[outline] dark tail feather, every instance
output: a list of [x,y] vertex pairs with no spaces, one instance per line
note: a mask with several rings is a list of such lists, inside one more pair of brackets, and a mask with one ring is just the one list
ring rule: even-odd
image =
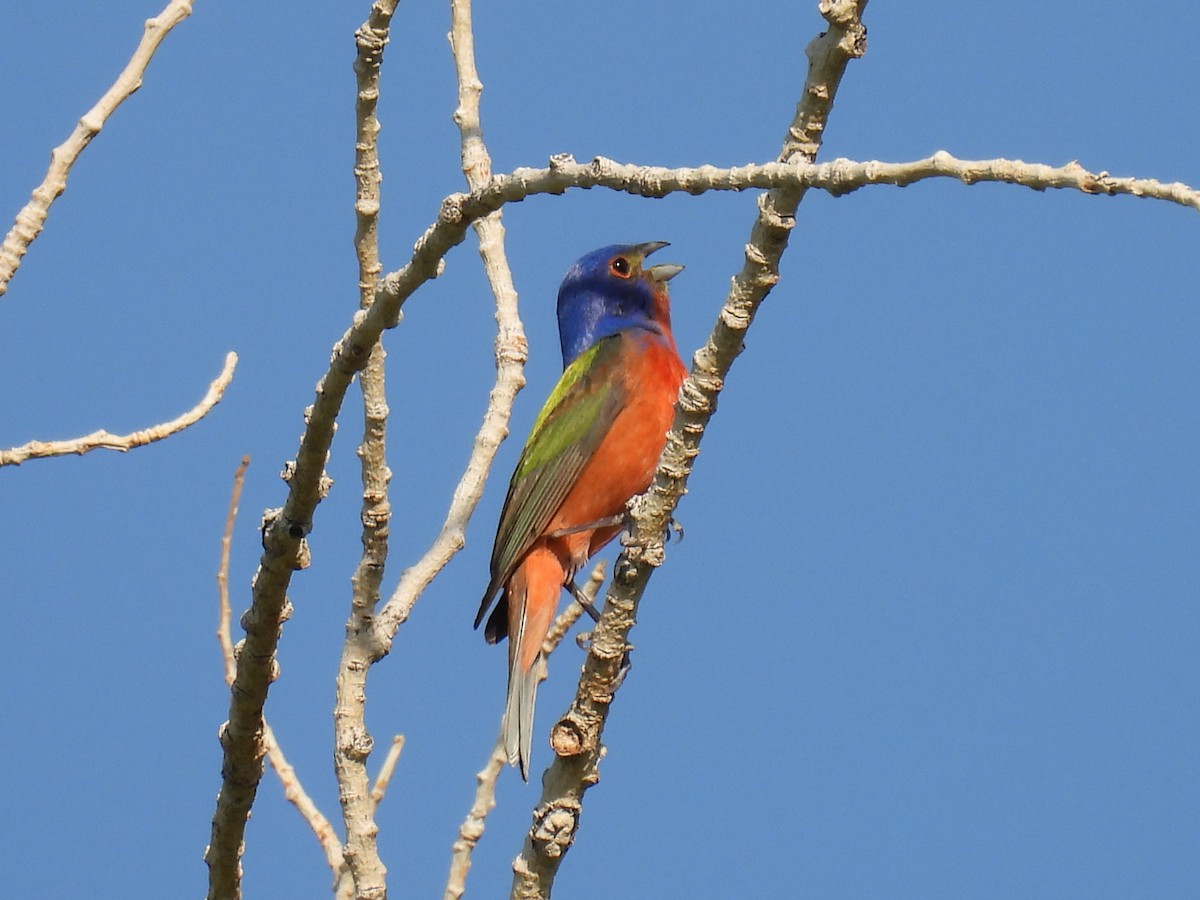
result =
[[[473,627],[477,630],[497,594],[500,589],[500,586],[493,577],[484,595],[474,621]],[[503,597],[500,604],[503,606]]]

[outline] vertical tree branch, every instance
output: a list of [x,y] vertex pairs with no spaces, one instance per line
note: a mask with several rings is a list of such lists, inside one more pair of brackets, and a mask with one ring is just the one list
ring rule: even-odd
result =
[[[371,789],[370,796],[373,811],[377,810],[385,795],[397,765],[405,743],[404,735],[396,735],[393,739]],[[343,863],[336,879],[334,891],[335,900],[353,900],[355,893],[355,884],[350,868]],[[339,846],[339,858],[341,857]]]
[[[583,794],[597,779],[603,726],[621,678],[621,667],[639,602],[652,573],[664,558],[664,537],[671,514],[683,494],[699,444],[727,374],[759,306],[778,279],[778,266],[804,190],[785,186],[763,195],[746,249],[744,268],[738,273],[709,340],[695,357],[692,371],[682,388],[676,417],[650,490],[634,502],[630,541],[617,562],[601,620],[594,633],[575,700],[552,730],[551,741],[557,755],[544,776],[542,796],[520,856],[514,863],[513,898],[549,898],[556,872],[578,829]],[[860,18],[867,0],[823,0],[819,7],[830,28],[808,46],[809,69],[802,97],[780,155],[781,162],[800,159],[811,163],[819,148],[827,117],[847,63],[865,52],[865,31]]]
[[[335,875],[342,870],[343,860],[340,842],[331,825],[304,789],[294,769],[287,760],[270,726],[264,721],[262,738],[265,751],[281,782],[285,797],[297,810],[309,825],[322,847],[329,865]],[[228,575],[233,531],[244,483],[244,477],[250,461],[249,456],[244,456],[234,475],[234,483],[222,541],[221,557],[217,576],[219,604],[219,617],[217,635],[223,658],[226,684],[232,685],[236,675],[237,649],[233,646],[230,626],[231,608],[228,586]]]
[[[456,488],[443,526],[432,546],[419,561],[404,572],[394,592],[380,612],[374,627],[378,654],[386,653],[396,632],[425,588],[465,544],[465,529],[481,497],[498,447],[507,435],[513,402],[525,383],[523,368],[529,350],[519,314],[517,295],[504,249],[504,229],[498,209],[472,223],[479,240],[479,252],[496,301],[497,336],[494,344],[497,377],[465,471]],[[474,191],[491,182],[491,161],[482,137],[479,108],[482,85],[475,67],[470,0],[451,0],[452,24],[450,38],[458,81],[458,105],[453,116],[460,129],[462,166],[468,185]]]
[[72,167],[85,148],[100,131],[117,107],[142,86],[142,78],[157,48],[169,32],[192,13],[192,0],[171,0],[159,15],[146,21],[142,37],[129,62],[111,87],[79,121],[69,138],[51,152],[51,163],[43,181],[33,192],[30,200],[17,214],[14,224],[0,245],[0,295],[4,294],[29,247],[43,229],[52,204],[65,191],[67,178]]
[[236,663],[230,627],[231,615],[231,606],[228,588],[228,579],[233,533],[244,485],[245,475],[250,463],[250,457],[245,454],[235,472],[226,521],[222,536],[220,562],[216,577],[218,588],[219,616],[216,634],[222,651],[226,684],[232,684],[236,674]]
[[[354,895],[362,900],[386,897],[386,869],[377,851],[375,809],[366,763],[374,743],[365,723],[365,680],[372,658],[371,626],[380,591],[387,554],[390,517],[388,486],[391,475],[386,462],[386,431],[388,411],[384,379],[385,352],[381,341],[375,343],[359,379],[363,395],[364,435],[357,452],[361,461],[362,499],[361,515],[363,552],[352,579],[352,604],[337,677],[334,716],[334,761],[346,835],[343,855],[353,881]],[[376,0],[366,21],[355,34],[357,53],[354,68],[357,79],[356,118],[357,127],[355,175],[357,184],[355,245],[359,264],[360,308],[366,311],[373,305],[381,271],[377,234],[381,179],[377,142],[380,127],[376,114],[382,58],[397,0]]]

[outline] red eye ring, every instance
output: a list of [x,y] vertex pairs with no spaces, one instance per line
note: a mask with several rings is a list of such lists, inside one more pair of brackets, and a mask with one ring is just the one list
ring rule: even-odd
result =
[[623,256],[617,256],[610,263],[610,272],[617,277],[624,279],[630,278],[632,273],[632,267],[628,259]]

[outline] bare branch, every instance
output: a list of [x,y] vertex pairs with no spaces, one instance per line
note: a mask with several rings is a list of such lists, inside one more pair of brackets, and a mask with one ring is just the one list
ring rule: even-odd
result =
[[[395,735],[393,739],[370,793],[373,810],[377,809],[383,799],[398,762],[405,743],[404,735]],[[355,883],[349,866],[343,863],[342,867],[335,882],[334,891],[335,900],[352,900],[355,896]]]
[[371,790],[370,795],[373,804],[377,808],[384,798],[405,744],[405,738],[402,734],[393,737],[392,743],[376,777],[374,785]]
[[[954,177],[969,185],[986,180],[1013,183],[1041,191],[1047,188],[1073,189],[1092,194],[1124,194],[1176,203],[1200,210],[1200,191],[1181,183],[1164,184],[1151,179],[1123,178],[1088,171],[1073,162],[1059,168],[1004,159],[963,161],[941,151],[928,158],[904,163],[858,162],[842,159],[817,165],[804,153],[819,143],[819,129],[804,131],[804,126],[792,126],[788,147],[777,162],[726,168],[712,166],[669,168],[624,164],[600,157],[582,165],[566,154],[553,158],[546,169],[521,169],[480,182],[470,193],[446,196],[438,219],[418,241],[411,263],[384,278],[378,311],[390,310],[393,317],[410,294],[440,271],[438,257],[463,239],[466,224],[476,225],[506,204],[542,194],[559,194],[569,189],[606,188],[641,196],[662,197],[672,193],[768,189],[781,196],[801,196],[808,188],[818,188],[837,196],[874,184],[904,186],[927,178]],[[501,328],[497,341],[498,380],[467,469],[456,490],[450,511],[433,546],[419,562],[406,571],[375,624],[377,652],[383,654],[422,591],[463,545],[466,525],[479,499],[498,442],[505,436],[512,399],[523,383],[522,365],[528,352],[515,312],[514,295],[512,326],[505,330],[505,302],[497,303]],[[835,22],[845,4],[831,4]],[[359,340],[371,333],[365,326]]]
[[142,37],[129,62],[114,83],[95,105],[81,118],[67,140],[52,151],[50,167],[42,183],[33,191],[31,199],[17,214],[14,224],[0,246],[0,295],[4,294],[29,247],[43,229],[52,203],[65,191],[67,176],[83,150],[98,133],[118,106],[141,86],[144,73],[158,46],[170,31],[192,13],[192,0],[171,0],[159,15],[146,21]]
[[[352,578],[351,609],[337,677],[334,713],[334,761],[346,838],[344,856],[353,884],[353,897],[383,897],[386,893],[386,869],[377,851],[375,809],[366,763],[374,744],[365,722],[366,676],[374,656],[371,629],[386,563],[391,510],[387,491],[391,476],[385,459],[388,409],[385,387],[385,352],[381,342],[375,341],[359,380],[363,396],[364,434],[358,449],[361,465],[362,500],[361,511],[363,552]],[[356,31],[356,158],[354,170],[357,184],[355,244],[359,267],[360,307],[367,311],[373,305],[381,270],[377,232],[381,179],[377,140],[380,127],[376,114],[382,57],[389,38],[389,26],[399,0],[375,0],[365,23]],[[345,891],[344,877],[339,881],[338,890]]]
[[272,728],[264,720],[263,741],[266,755],[277,775],[283,788],[285,799],[290,802],[309,826],[320,844],[329,867],[337,880],[345,867],[345,863],[340,838],[331,824],[304,789],[294,768],[288,761],[276,738]]
[[236,662],[230,627],[231,607],[228,586],[228,576],[233,532],[250,457],[246,454],[235,471],[227,517],[222,538],[219,568],[216,577],[218,587],[219,619],[216,633],[224,662],[225,679],[227,684],[232,684],[236,673]]
[[[309,825],[322,847],[329,865],[336,876],[343,868],[341,843],[328,820],[320,811],[304,789],[294,769],[287,760],[270,726],[263,721],[263,744],[268,757],[281,782],[285,797],[297,810]],[[244,476],[250,461],[249,456],[244,456],[235,473],[230,503],[222,540],[221,558],[217,578],[219,598],[219,623],[216,631],[224,662],[226,684],[232,685],[236,674],[236,661],[237,651],[232,643],[230,626],[231,608],[228,590],[228,574],[233,530],[244,484]]]
[[471,854],[484,833],[486,818],[495,805],[495,787],[500,774],[507,765],[507,754],[502,737],[498,736],[485,765],[476,775],[477,786],[473,803],[459,830],[459,836],[453,846],[450,872],[443,900],[458,900],[465,892],[465,882],[471,866]]
[[1166,201],[1200,210],[1200,191],[1181,183],[1164,183],[1151,179],[1112,176],[1107,172],[1091,173],[1074,160],[1060,167],[1009,159],[961,160],[944,151],[939,151],[927,158],[908,162],[888,163],[875,161],[857,162],[840,158],[826,163],[811,166],[807,175],[800,180],[803,186],[821,188],[836,197],[872,184],[887,184],[903,187],[921,180],[943,177],[955,178],[968,185],[980,182],[1000,182],[1020,185],[1039,191],[1049,189],[1074,189],[1088,194],[1125,195]]
[[219,403],[231,381],[238,361],[237,353],[230,352],[227,356],[222,371],[212,383],[202,400],[192,409],[173,420],[125,435],[115,435],[103,429],[78,438],[59,441],[33,441],[9,450],[0,450],[0,466],[19,465],[29,459],[44,458],[74,454],[81,455],[97,449],[107,449],[124,452],[162,440],[185,429],[199,421]]
[[[418,562],[404,572],[396,590],[380,612],[375,625],[375,639],[380,652],[386,653],[396,632],[425,588],[465,544],[465,529],[481,497],[498,447],[507,435],[514,399],[525,383],[523,368],[529,351],[519,312],[517,295],[504,248],[504,229],[498,209],[473,222],[479,241],[479,252],[496,301],[497,334],[494,346],[497,377],[465,471],[456,488],[445,521],[432,546]],[[453,116],[460,129],[463,173],[472,191],[482,188],[491,181],[491,161],[482,136],[479,107],[482,86],[475,64],[470,0],[451,0],[452,24],[450,35],[458,82],[458,106]]]
[[[676,417],[650,490],[634,501],[630,540],[617,562],[601,620],[594,632],[576,694],[566,714],[552,728],[551,743],[557,755],[544,776],[542,795],[520,857],[514,862],[513,898],[549,898],[556,872],[577,831],[584,793],[597,779],[602,750],[600,739],[611,701],[622,680],[622,665],[640,599],[652,572],[664,559],[664,540],[670,517],[684,490],[699,443],[730,365],[742,349],[744,336],[758,307],[778,279],[778,265],[804,189],[795,184],[763,195],[746,250],[744,267],[737,276],[708,343],[696,355],[691,373],[681,388]],[[808,46],[809,70],[803,94],[780,155],[781,162],[798,157],[810,162],[818,150],[825,123],[847,63],[865,52],[865,30],[859,18],[867,0],[826,1],[820,5],[830,27]]]
[[[928,178],[951,177],[969,184],[986,181],[1016,184],[1040,191],[1050,188],[1078,190],[1087,194],[1126,195],[1166,201],[1200,210],[1200,191],[1186,184],[1090,172],[1074,161],[1060,167],[1001,158],[986,160],[960,160],[941,150],[930,157],[907,162],[891,163],[839,159],[819,164],[800,158],[726,168],[711,166],[669,168],[629,164],[598,157],[588,163],[579,163],[567,154],[554,157],[546,169],[517,168],[511,174],[494,176],[487,186],[468,195],[456,194],[445,197],[439,226],[463,218],[471,221],[501,206],[541,194],[557,194],[573,188],[586,189],[601,187],[641,196],[660,197],[675,193],[701,194],[710,191],[742,191],[752,189],[804,190],[815,187],[838,197],[868,185],[883,184],[905,186]],[[404,270],[385,278],[385,288],[405,274]]]

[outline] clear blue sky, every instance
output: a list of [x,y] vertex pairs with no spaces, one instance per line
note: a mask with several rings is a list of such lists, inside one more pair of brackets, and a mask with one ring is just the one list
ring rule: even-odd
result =
[[[561,897],[1165,898],[1200,892],[1200,488],[1200,317],[1197,213],[1147,201],[946,182],[806,198],[782,271],[727,385],[679,516],[687,528],[644,600],[632,670],[604,735],[610,751],[557,885]],[[215,639],[215,572],[231,474],[243,452],[252,456],[231,571],[236,610],[247,606],[262,509],[282,503],[281,465],[294,455],[304,406],[355,306],[352,35],[368,3],[200,3],[154,60],[144,85],[91,146],[0,306],[0,445],[146,427],[193,405],[231,348],[242,356],[235,382],[216,413],[186,434],[132,454],[36,461],[0,472],[0,698],[6,761],[0,771],[0,897],[198,897],[220,763],[216,733],[228,706]],[[870,52],[847,71],[822,156],[908,160],[942,148],[962,156],[1006,156],[1200,184],[1196,3],[979,4],[875,1],[868,10]],[[572,259],[610,241],[671,240],[677,334],[686,356],[704,339],[739,261],[755,208],[752,195],[646,200],[594,191],[528,201],[505,210],[509,250],[531,344],[528,385],[464,550],[424,597],[369,685],[369,723],[380,744],[402,731],[409,741],[379,823],[396,895],[435,896],[504,704],[504,655],[471,630],[505,484],[523,437],[559,370],[553,292]],[[804,77],[804,46],[821,27],[814,0],[691,7],[614,0],[605,4],[477,4],[485,134],[499,172],[562,152],[655,164],[737,164],[774,158]],[[492,302],[470,240],[389,335],[395,518],[388,589],[435,535],[491,386]],[[53,14],[45,4],[8,4],[0,17],[0,209],[7,224],[43,174],[49,153],[121,68],[159,0],[114,0]],[[354,415],[333,446],[334,493],[318,511],[311,569],[297,575],[268,715],[305,784],[329,816],[338,814],[330,763],[332,689],[358,543]],[[446,4],[408,1],[397,15],[383,80],[384,266],[397,269],[447,193],[461,189]],[[329,878],[316,844],[268,772],[248,832],[245,891],[250,898],[326,898]],[[467,888],[479,897],[501,896],[538,792],[507,771]],[[582,655],[565,645],[539,698],[540,734],[565,706]],[[534,770],[550,758],[539,736]]]

